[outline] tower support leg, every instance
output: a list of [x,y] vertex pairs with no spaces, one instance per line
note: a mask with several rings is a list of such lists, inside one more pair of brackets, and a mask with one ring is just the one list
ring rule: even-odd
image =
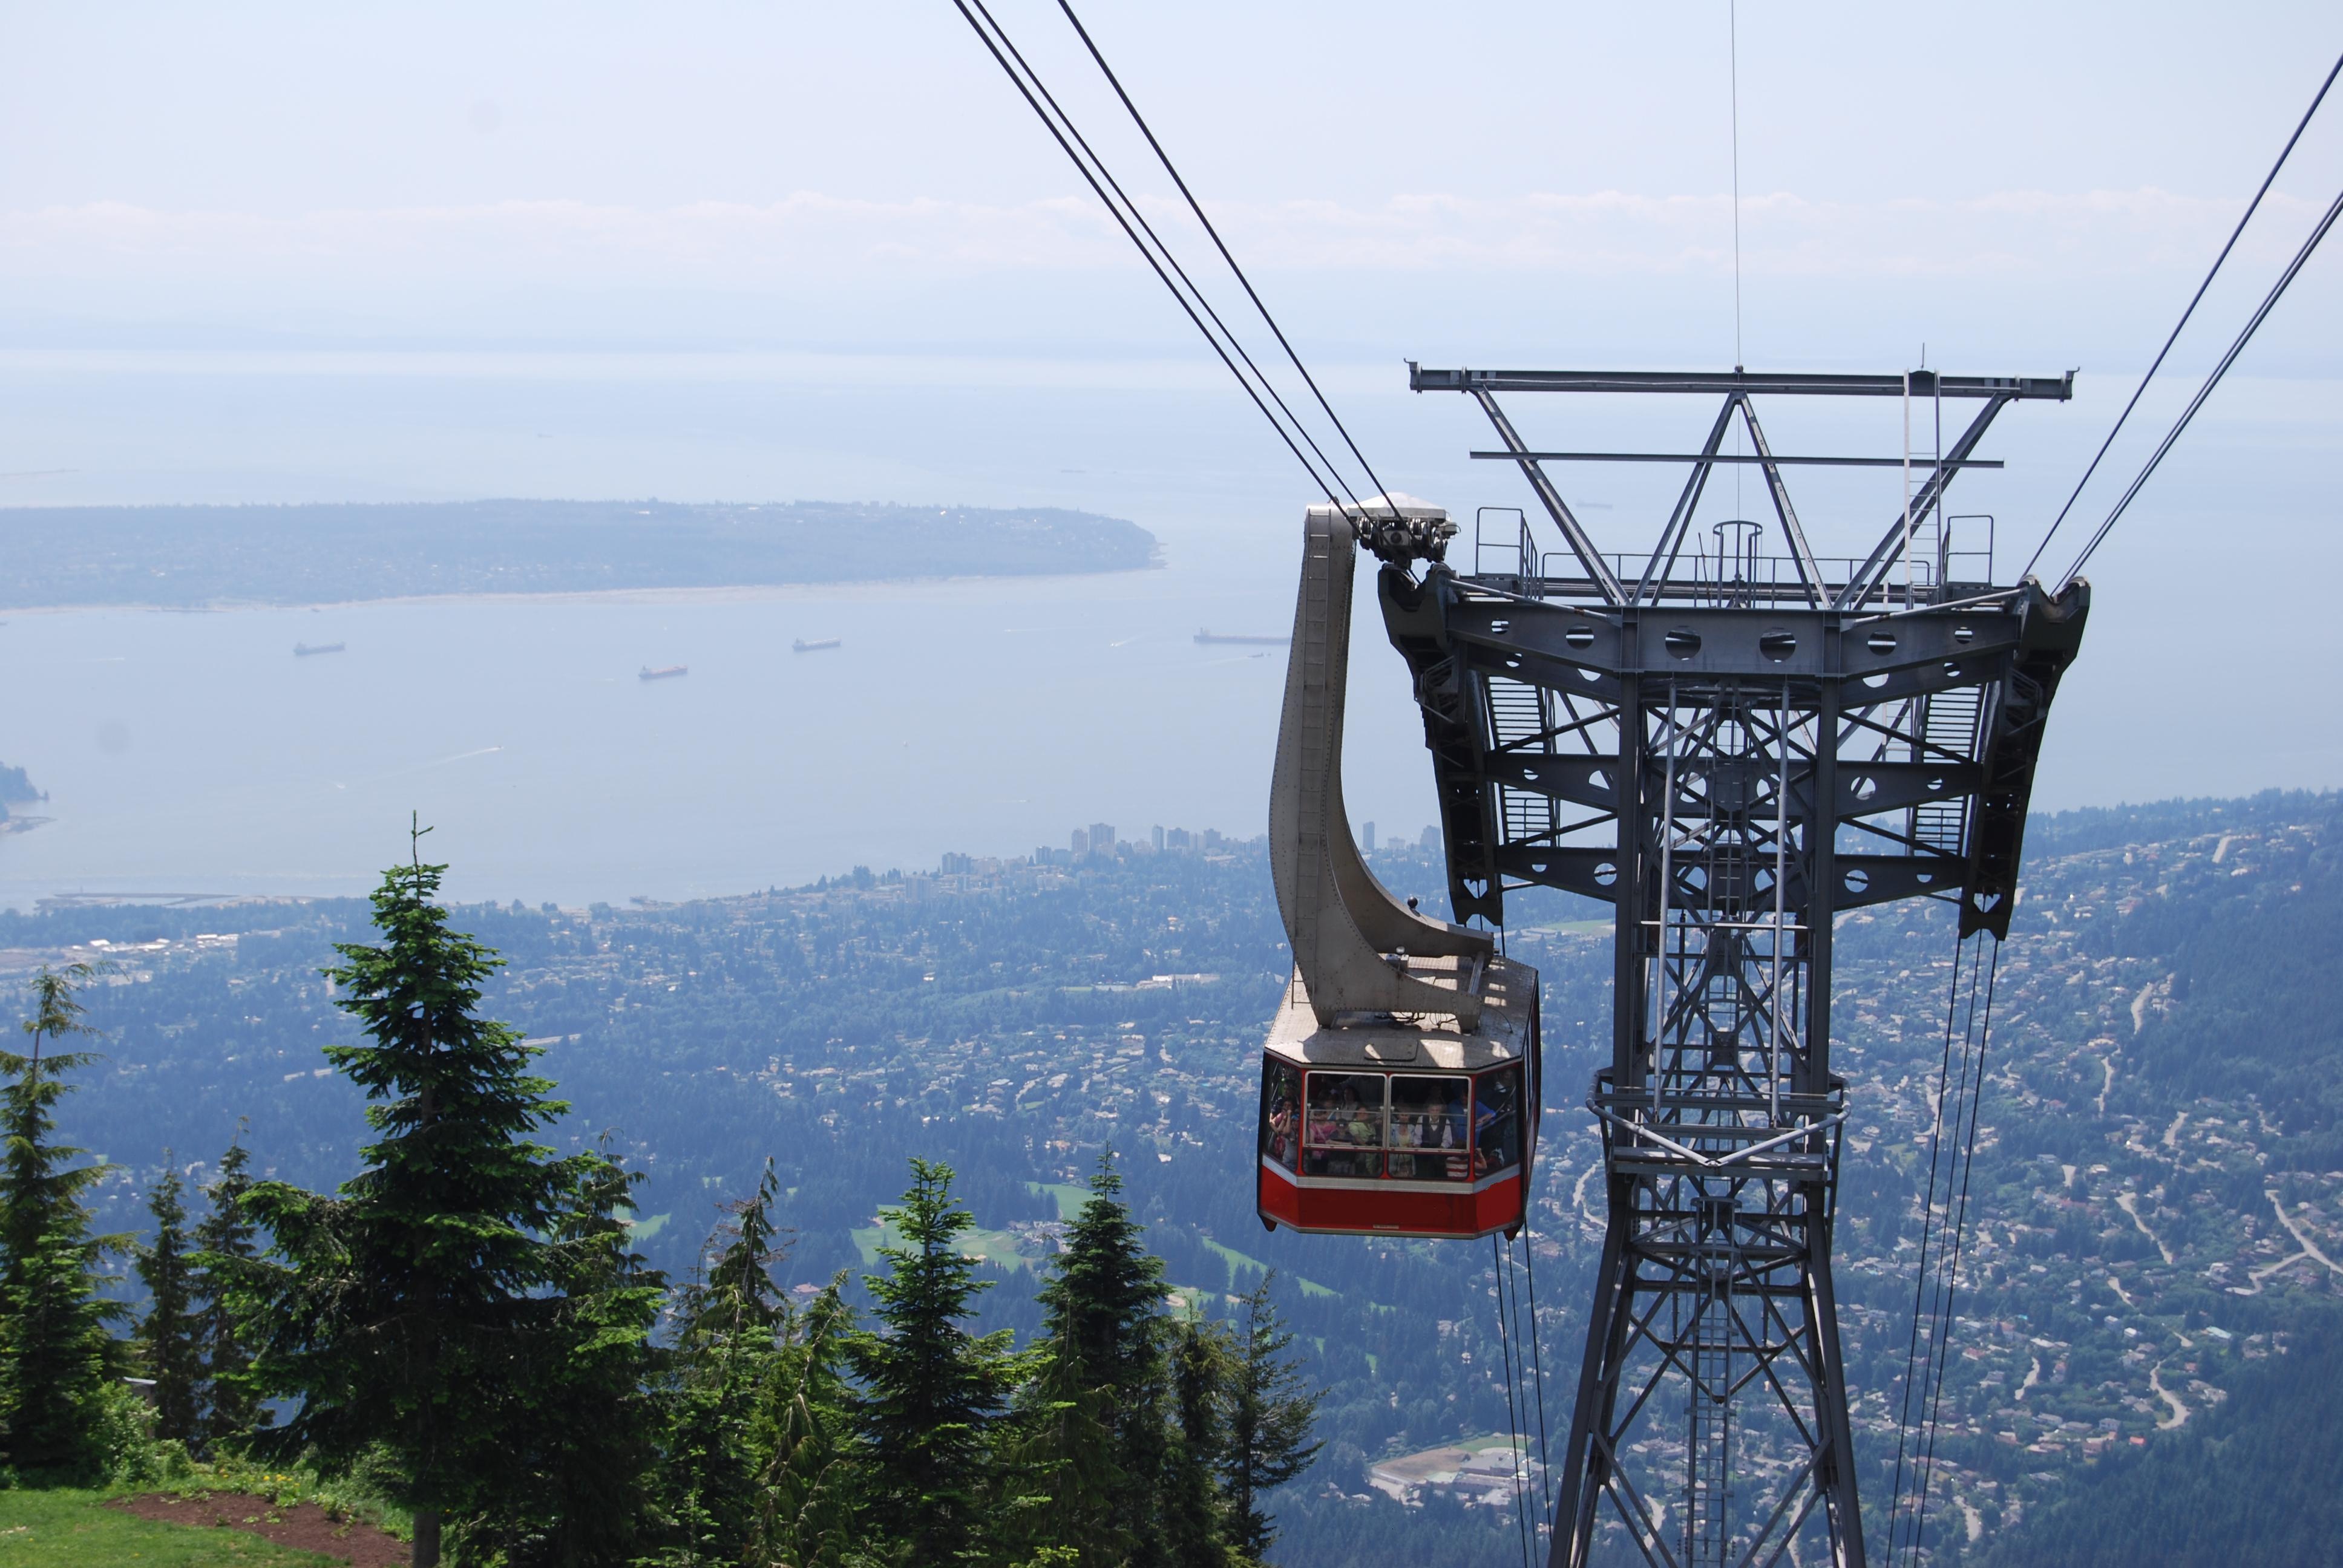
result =
[[1630,1549],[1664,1568],[1729,1568],[1771,1562],[1792,1535],[1803,1542],[1802,1560],[1855,1568],[1865,1562],[1829,1259],[1844,1088],[1827,1070],[1827,1011],[1815,996],[1828,960],[1827,934],[1809,928],[1809,892],[1836,874],[1827,834],[1806,831],[1815,799],[1837,787],[1825,754],[1838,721],[1828,699],[1795,701],[1788,687],[1709,683],[1696,692],[1645,675],[1633,690],[1622,747],[1630,805],[1620,817],[1614,1052],[1589,1102],[1603,1124],[1608,1209],[1604,1251],[1560,1486],[1551,1563],[1571,1568]]

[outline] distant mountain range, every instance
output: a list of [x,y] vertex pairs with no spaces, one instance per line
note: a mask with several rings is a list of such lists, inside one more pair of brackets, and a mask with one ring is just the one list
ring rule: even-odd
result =
[[233,603],[303,604],[435,595],[743,587],[960,576],[1021,576],[1143,569],[1154,561],[1157,540],[1145,528],[1121,519],[1057,508],[1004,509],[813,502],[757,504],[504,499],[448,503],[25,508],[2,512],[11,546],[0,566],[0,604],[14,608],[94,605],[206,606]]

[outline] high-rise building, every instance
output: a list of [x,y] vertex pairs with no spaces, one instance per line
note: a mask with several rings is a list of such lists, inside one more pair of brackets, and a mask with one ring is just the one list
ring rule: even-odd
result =
[[1078,858],[1088,853],[1091,846],[1091,835],[1083,829],[1077,827],[1071,831],[1071,853]]
[[1438,852],[1442,846],[1441,835],[1437,825],[1427,825],[1423,829],[1419,841],[1419,847],[1424,852],[1428,854]]
[[1363,851],[1370,854],[1374,851],[1376,843],[1376,831],[1375,823],[1371,819],[1361,824],[1360,841]]
[[1167,833],[1165,828],[1159,824],[1152,827],[1152,839],[1153,848],[1160,853],[1167,848]]
[[1116,842],[1116,829],[1110,824],[1093,823],[1089,829],[1090,847],[1093,852],[1102,852],[1111,849]]

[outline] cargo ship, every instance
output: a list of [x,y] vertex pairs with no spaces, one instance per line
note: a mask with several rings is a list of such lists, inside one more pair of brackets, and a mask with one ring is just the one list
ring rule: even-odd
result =
[[646,665],[639,671],[639,680],[647,681],[682,677],[688,675],[688,666],[677,665],[654,668]]
[[339,641],[322,645],[311,645],[297,642],[293,651],[296,658],[300,658],[344,652],[347,645]]
[[842,639],[838,638],[810,640],[800,638],[793,641],[793,651],[799,654],[841,648]]
[[1228,644],[1236,645],[1286,646],[1291,639],[1284,636],[1227,634],[1218,634],[1207,629],[1200,629],[1192,640],[1201,645]]

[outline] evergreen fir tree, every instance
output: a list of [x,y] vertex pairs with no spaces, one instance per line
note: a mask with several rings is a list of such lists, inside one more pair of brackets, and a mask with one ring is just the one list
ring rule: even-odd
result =
[[871,1563],[857,1519],[859,1480],[851,1447],[844,1442],[843,1345],[852,1317],[839,1297],[843,1274],[800,1310],[792,1310],[773,1276],[786,1248],[772,1217],[779,1182],[769,1162],[753,1194],[729,1207],[730,1217],[711,1238],[702,1278],[682,1291],[674,1350],[667,1361],[665,1447],[654,1512],[665,1543],[639,1560],[672,1568],[735,1563],[816,1565]]
[[1121,1540],[1111,1511],[1123,1473],[1115,1462],[1108,1415],[1111,1392],[1083,1384],[1081,1366],[1045,1339],[1020,1362],[1028,1374],[1018,1385],[1000,1456],[1000,1475],[990,1530],[996,1559],[1027,1567],[1042,1563],[1065,1568],[1121,1563]]
[[752,1563],[832,1568],[877,1568],[894,1560],[862,1527],[856,1509],[863,1480],[850,1447],[839,1440],[845,1428],[842,1351],[852,1316],[840,1299],[842,1273],[802,1309],[786,1318],[778,1340],[768,1421],[759,1433],[764,1464],[758,1476],[758,1512],[743,1560]]
[[1228,1511],[1222,1494],[1219,1467],[1226,1444],[1225,1407],[1233,1369],[1229,1332],[1223,1326],[1191,1314],[1172,1323],[1170,1358],[1174,1423],[1162,1504],[1168,1556],[1176,1568],[1230,1568],[1232,1555],[1227,1541]]
[[254,1338],[255,1392],[297,1402],[287,1425],[256,1434],[265,1452],[287,1457],[310,1448],[329,1464],[346,1463],[377,1443],[392,1457],[414,1517],[416,1568],[433,1568],[446,1516],[482,1513],[523,1483],[514,1467],[533,1446],[528,1383],[548,1336],[558,1336],[566,1303],[554,1232],[570,1211],[591,1155],[565,1161],[528,1138],[568,1110],[528,1068],[536,1054],[509,1026],[478,1016],[482,984],[502,962],[490,949],[449,927],[447,910],[434,901],[446,869],[418,860],[388,870],[371,900],[381,945],[337,944],[344,963],[325,971],[373,1043],[326,1048],[328,1060],[374,1100],[366,1115],[378,1140],[363,1150],[365,1167],[331,1199],[272,1181],[253,1186],[240,1206],[271,1235],[273,1256],[243,1271],[235,1302]]
[[220,1157],[216,1179],[206,1189],[212,1206],[195,1229],[196,1271],[191,1305],[196,1316],[202,1363],[197,1449],[207,1453],[246,1434],[264,1421],[266,1413],[250,1385],[251,1358],[230,1301],[231,1284],[257,1257],[256,1229],[242,1211],[242,1198],[253,1186],[240,1123],[237,1139]]
[[1322,1446],[1311,1437],[1320,1394],[1306,1388],[1296,1357],[1288,1354],[1295,1336],[1286,1329],[1270,1297],[1273,1273],[1266,1276],[1244,1302],[1244,1321],[1237,1334],[1228,1387],[1226,1435],[1221,1462],[1229,1509],[1231,1543],[1245,1560],[1262,1562],[1276,1536],[1275,1523],[1263,1504],[1262,1494],[1299,1476]]
[[733,1218],[719,1228],[710,1244],[720,1241],[703,1282],[686,1289],[686,1317],[689,1333],[730,1345],[747,1344],[771,1338],[769,1332],[785,1319],[788,1308],[773,1271],[786,1255],[789,1241],[774,1220],[773,1210],[779,1196],[778,1176],[769,1158],[752,1196],[728,1207]]
[[976,1278],[976,1261],[960,1251],[958,1238],[974,1225],[973,1216],[951,1199],[951,1168],[916,1158],[910,1161],[914,1181],[890,1217],[902,1241],[880,1250],[889,1271],[866,1277],[883,1332],[855,1334],[848,1342],[848,1360],[862,1388],[853,1402],[855,1421],[870,1455],[872,1497],[890,1533],[909,1547],[908,1562],[920,1568],[957,1562],[974,1548],[984,1507],[992,1430],[1002,1412],[1011,1371],[1011,1332],[976,1338],[965,1328],[976,1294],[990,1284]]
[[779,1181],[769,1161],[751,1196],[729,1206],[729,1217],[710,1238],[703,1276],[681,1292],[670,1382],[670,1438],[659,1485],[664,1528],[672,1547],[667,1560],[680,1564],[738,1561],[756,1528],[763,1500],[759,1487],[768,1462],[769,1409],[781,1377],[781,1342],[790,1314],[772,1272],[785,1252],[772,1213]]
[[[1059,1489],[1055,1541],[1080,1548],[1085,1563],[1130,1563],[1143,1568],[1164,1561],[1161,1506],[1167,1448],[1161,1305],[1166,1290],[1161,1261],[1141,1246],[1142,1229],[1120,1198],[1121,1183],[1110,1154],[1102,1156],[1049,1281],[1039,1294],[1046,1322],[1042,1347],[1051,1364],[1042,1384],[1065,1436],[1080,1441],[1081,1425],[1094,1422],[1103,1441],[1101,1460],[1084,1479],[1081,1469],[1070,1469]],[[1078,1466],[1079,1454],[1061,1452],[1060,1462]]]
[[166,1167],[149,1197],[149,1210],[156,1222],[155,1240],[137,1248],[135,1267],[151,1299],[134,1336],[146,1376],[153,1380],[156,1437],[187,1442],[198,1435],[197,1389],[201,1377],[201,1323],[193,1308],[194,1296],[201,1287],[200,1273],[188,1247],[181,1178],[166,1165],[170,1155],[166,1151]]
[[570,1209],[552,1228],[558,1320],[530,1342],[530,1366],[521,1383],[528,1417],[513,1426],[520,1446],[508,1463],[516,1477],[488,1512],[462,1522],[462,1559],[494,1558],[510,1568],[582,1568],[585,1564],[632,1563],[648,1508],[659,1422],[649,1383],[655,1354],[649,1339],[666,1295],[665,1279],[632,1251],[620,1211],[639,1176],[624,1171],[605,1151],[578,1169],[579,1184]]
[[85,1151],[55,1142],[54,1107],[70,1088],[63,1077],[96,1060],[89,1052],[58,1052],[52,1048],[65,1036],[96,1032],[84,1023],[76,991],[95,972],[90,965],[76,964],[60,971],[44,966],[32,981],[35,1014],[21,1026],[32,1041],[27,1054],[0,1051],[0,1071],[10,1079],[0,1111],[0,1316],[7,1333],[0,1365],[0,1422],[5,1422],[7,1461],[24,1472],[85,1473],[96,1466],[97,1412],[116,1345],[106,1326],[124,1313],[98,1293],[113,1279],[98,1272],[101,1255],[126,1247],[127,1237],[92,1235],[83,1193],[114,1167],[70,1163]]

